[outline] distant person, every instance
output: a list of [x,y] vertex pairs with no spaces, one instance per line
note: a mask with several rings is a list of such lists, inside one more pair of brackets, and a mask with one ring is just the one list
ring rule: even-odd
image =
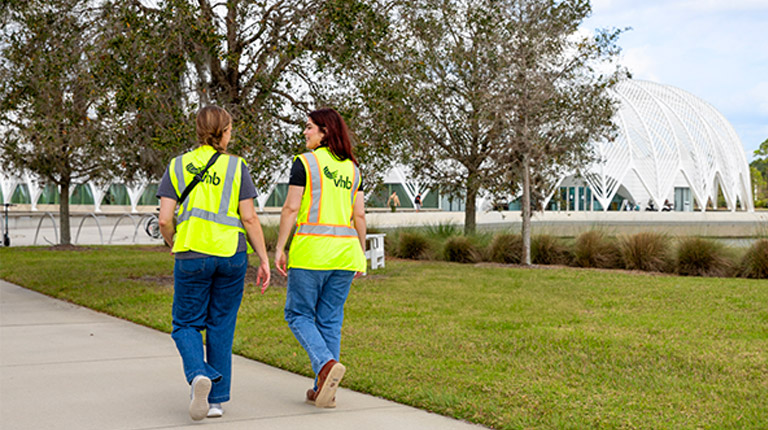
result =
[[674,206],[668,199],[665,199],[664,204],[662,208],[662,211],[672,211],[672,210]]
[[[345,304],[353,278],[360,276],[367,266],[364,254],[366,227],[362,181],[352,149],[347,127],[340,115],[334,109],[321,109],[310,113],[304,133],[308,152],[296,157],[291,173],[286,201],[282,209],[275,258],[275,262],[278,272],[287,277],[287,289],[284,315],[292,332],[307,353],[316,377],[314,386],[306,392],[306,401],[320,408],[336,407],[335,394],[346,369],[340,362],[341,334]],[[297,229],[290,245],[290,254],[286,256],[284,248],[294,223]]]
[[[224,109],[214,106],[206,106],[197,113],[197,133],[200,146],[172,160],[162,178],[157,194],[160,199],[159,225],[161,233],[175,256],[172,337],[181,356],[186,380],[191,386],[190,416],[194,420],[223,415],[222,403],[230,400],[232,347],[237,314],[242,299],[250,246],[255,249],[260,259],[257,277],[264,293],[270,282],[270,270],[263,234],[253,201],[257,194],[244,159],[225,153],[231,136],[232,119]],[[191,184],[196,175],[207,167],[206,171],[199,182]],[[179,202],[178,224],[174,225],[174,214]],[[188,186],[193,186],[183,200],[178,202]],[[201,334],[206,331],[205,348]]]
[[652,198],[649,198],[646,209],[644,210],[649,211],[656,211],[655,204]]
[[421,195],[422,194],[418,193],[415,198],[414,201],[414,205],[416,209],[417,212],[420,211],[422,203]]
[[400,206],[400,201],[395,191],[393,191],[391,195],[390,195],[388,199],[387,204],[391,208],[391,212],[395,212],[397,206]]

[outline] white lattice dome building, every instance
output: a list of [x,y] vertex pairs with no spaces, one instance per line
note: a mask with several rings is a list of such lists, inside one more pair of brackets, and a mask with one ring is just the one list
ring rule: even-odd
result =
[[[626,80],[617,85],[613,92],[621,104],[615,120],[619,128],[618,137],[612,142],[595,142],[596,152],[601,161],[584,170],[582,176],[564,175],[545,202],[546,210],[566,210],[583,211],[645,209],[650,201],[658,210],[668,200],[676,211],[706,210],[709,201],[716,207],[719,193],[723,196],[728,209],[754,211],[750,182],[749,167],[740,141],[732,126],[714,107],[696,96],[674,87],[646,81]],[[453,199],[433,193],[423,184],[415,182],[403,166],[397,166],[385,175],[386,189],[380,207],[392,191],[396,191],[407,208],[417,193],[421,192],[424,207],[463,211],[465,205],[461,199]],[[114,187],[120,185],[124,205],[129,205],[134,212],[139,205],[157,205],[153,195],[157,184],[142,183],[129,186],[108,181],[104,184],[81,184],[96,212],[100,211],[103,197]],[[17,175],[0,170],[0,201],[9,202],[18,187],[22,188],[33,211],[45,190],[38,179],[27,173]],[[287,188],[287,177],[283,177],[262,193],[258,199],[259,208],[281,205]],[[489,209],[492,201],[480,199],[477,207]],[[519,200],[510,205],[510,209],[519,209]],[[70,193],[77,193],[74,186]]]
[[677,88],[647,81],[628,80],[618,84],[613,92],[621,104],[615,120],[619,128],[618,137],[612,142],[599,142],[595,144],[596,153],[601,161],[588,168],[581,179],[570,176],[563,179],[553,197],[560,195],[560,202],[568,202],[569,210],[599,210],[635,208],[646,208],[652,201],[655,208],[661,208],[667,200],[677,211],[705,210],[709,201],[717,206],[719,188],[728,209],[754,211],[750,182],[749,167],[739,138],[730,123],[712,106],[698,97]]

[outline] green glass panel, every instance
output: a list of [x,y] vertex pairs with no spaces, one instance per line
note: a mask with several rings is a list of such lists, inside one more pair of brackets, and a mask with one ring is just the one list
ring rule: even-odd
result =
[[414,208],[414,204],[409,198],[402,184],[387,183],[380,186],[375,189],[372,195],[365,204],[369,207],[376,207],[380,208],[387,207],[387,202],[391,193],[395,191],[400,201],[400,205],[397,209],[408,208]]
[[78,184],[75,188],[70,199],[70,204],[83,205],[94,205],[94,198],[90,186],[85,184]]
[[31,204],[31,200],[28,187],[26,184],[19,184],[14,191],[13,195],[12,193],[11,203],[18,204]]
[[430,190],[430,191],[422,200],[422,208],[439,208],[439,193],[435,191]]
[[286,199],[289,186],[289,184],[277,184],[265,203],[265,207],[282,207]]
[[39,204],[60,204],[60,197],[58,189],[56,185],[52,184],[47,184],[43,189],[37,202]]
[[112,184],[109,188],[102,201],[102,205],[130,205],[130,198],[129,198],[126,186],[123,184]]
[[148,184],[139,199],[138,204],[139,205],[155,206],[159,205],[160,199],[156,197],[157,191],[160,184],[154,183],[152,184]]

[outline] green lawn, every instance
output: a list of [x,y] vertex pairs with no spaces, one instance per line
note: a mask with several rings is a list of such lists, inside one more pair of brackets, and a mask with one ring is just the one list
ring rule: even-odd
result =
[[[495,428],[643,428],[648,429],[767,428],[768,422],[768,280],[673,277],[649,274],[557,268],[520,269],[511,267],[389,260],[386,267],[355,283],[346,307],[342,361],[349,367],[343,386]],[[41,248],[0,248],[0,277],[11,282],[169,332],[172,295],[172,257],[158,248],[94,247],[84,251],[53,251]],[[307,358],[282,319],[285,288],[273,287],[262,297],[254,285],[248,283],[236,334],[235,353],[309,376],[310,370]]]

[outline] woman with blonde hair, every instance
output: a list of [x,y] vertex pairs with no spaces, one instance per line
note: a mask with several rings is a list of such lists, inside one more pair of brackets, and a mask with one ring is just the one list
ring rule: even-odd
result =
[[[190,416],[195,421],[207,417],[221,417],[223,413],[222,403],[230,400],[232,347],[237,314],[242,298],[249,253],[255,249],[260,259],[257,275],[263,293],[269,285],[270,271],[262,229],[252,201],[257,192],[243,158],[226,153],[232,131],[232,118],[223,108],[207,105],[198,112],[196,121],[199,146],[171,161],[161,181],[157,195],[160,199],[159,225],[162,234],[175,256],[174,276],[173,323],[172,337],[181,356],[186,380],[191,386]],[[173,219],[178,204],[177,223]],[[207,334],[203,346],[202,330]]]

